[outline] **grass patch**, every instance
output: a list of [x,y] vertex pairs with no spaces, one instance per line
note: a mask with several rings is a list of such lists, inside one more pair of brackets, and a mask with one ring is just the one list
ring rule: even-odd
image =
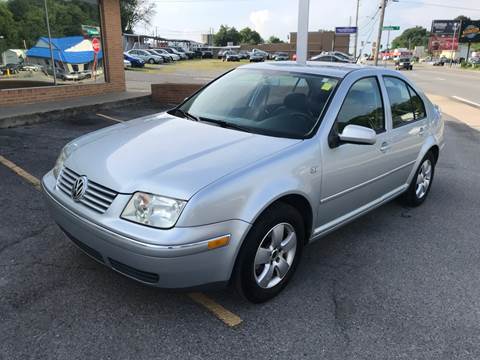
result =
[[239,62],[228,62],[217,59],[196,59],[194,60],[187,60],[179,61],[174,64],[168,64],[159,68],[154,65],[146,65],[146,68],[150,71],[165,73],[172,73],[178,71],[193,71],[197,72],[212,71],[218,71],[223,72],[237,67],[243,64],[249,63],[247,59]]

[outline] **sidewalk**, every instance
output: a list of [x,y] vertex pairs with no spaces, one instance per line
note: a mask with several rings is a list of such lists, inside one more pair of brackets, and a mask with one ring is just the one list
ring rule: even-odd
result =
[[473,128],[480,131],[480,109],[478,109],[473,106],[468,105],[447,97],[431,94],[426,94],[431,101],[435,104],[439,106],[442,112],[449,115]]
[[16,106],[8,106],[0,108],[0,128],[31,124],[61,118],[67,118],[80,112],[104,109],[131,104],[139,103],[150,100],[150,95],[142,92],[131,92],[127,91],[118,93],[110,93],[102,95],[92,96],[86,96],[62,100],[62,101],[36,103],[30,104],[24,104]]

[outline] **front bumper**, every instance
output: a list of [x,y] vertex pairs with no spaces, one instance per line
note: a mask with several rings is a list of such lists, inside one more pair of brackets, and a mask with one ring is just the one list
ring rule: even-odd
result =
[[[96,214],[97,219],[85,216],[76,209],[77,203],[68,204],[68,198],[55,188],[55,180],[50,172],[43,178],[42,187],[51,213],[55,221],[80,249],[98,261],[120,273],[143,283],[158,287],[174,289],[199,287],[209,284],[225,283],[229,281],[234,265],[236,257],[244,237],[250,228],[250,224],[240,220],[233,220],[202,226],[186,228],[176,227],[168,230],[154,229],[157,234],[157,242],[151,242],[151,236],[144,242],[141,237],[142,230],[148,230],[151,235],[152,230],[137,224],[125,224],[135,231],[127,235],[124,228],[121,233],[101,223],[104,215]],[[208,249],[208,241],[217,237],[230,234],[229,245],[214,249]],[[175,239],[175,244],[169,239]]]

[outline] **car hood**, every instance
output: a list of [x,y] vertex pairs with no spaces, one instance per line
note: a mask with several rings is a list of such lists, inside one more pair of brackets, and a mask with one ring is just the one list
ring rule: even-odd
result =
[[187,200],[198,191],[216,180],[230,173],[297,143],[302,140],[271,137],[243,132],[208,124],[175,117],[165,113],[138,119],[106,128],[84,136],[73,142],[74,151],[64,164],[78,174],[85,175],[91,180],[121,193],[130,193],[141,191]]

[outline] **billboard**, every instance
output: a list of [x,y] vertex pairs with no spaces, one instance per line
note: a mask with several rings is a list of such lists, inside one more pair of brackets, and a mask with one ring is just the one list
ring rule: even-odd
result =
[[458,43],[459,45],[458,37],[453,38],[453,34],[449,36],[447,35],[434,35],[432,34],[429,39],[429,43],[428,45],[429,51],[433,51],[454,50],[458,50]]
[[458,33],[460,29],[460,25],[461,21],[457,20],[435,20],[432,23],[431,35],[453,35],[455,32]]
[[459,39],[461,43],[478,42],[480,42],[480,21],[463,21],[460,33],[460,39]]

